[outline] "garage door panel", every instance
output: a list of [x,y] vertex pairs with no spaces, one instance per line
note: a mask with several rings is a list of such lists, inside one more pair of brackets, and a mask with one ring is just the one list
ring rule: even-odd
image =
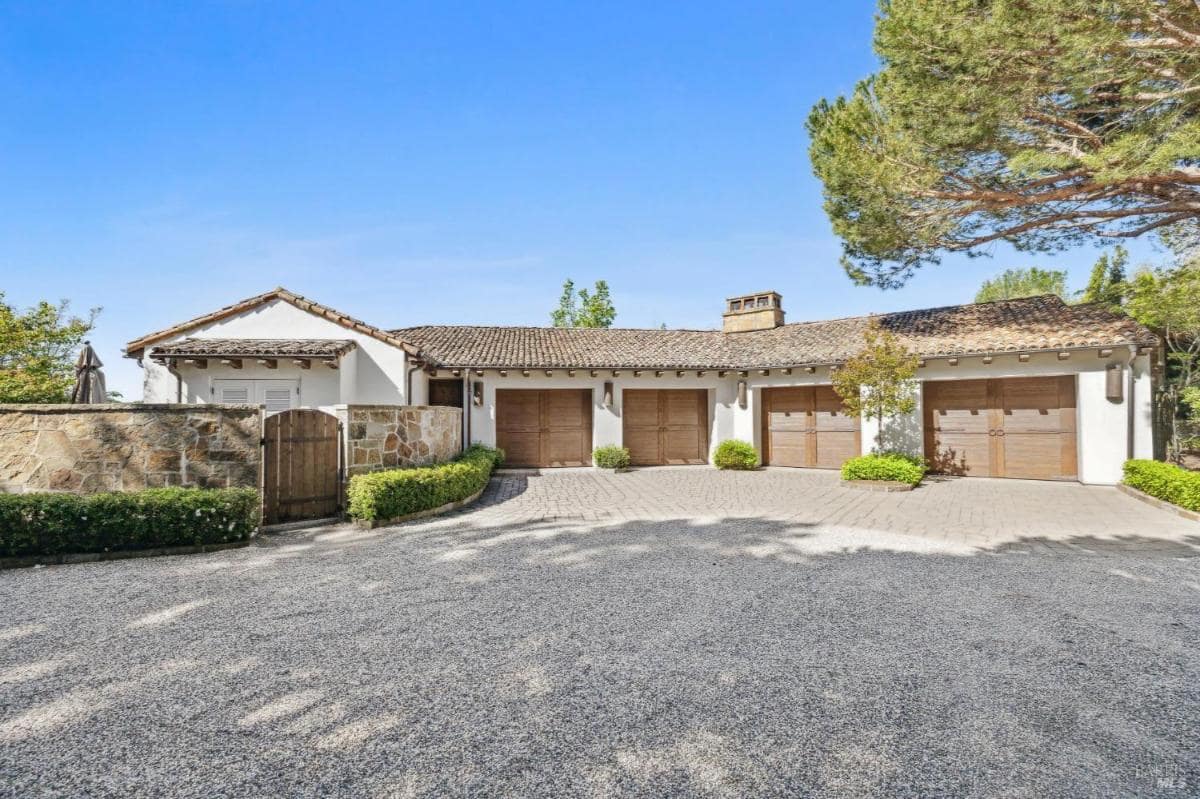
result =
[[508,465],[526,467],[586,465],[590,461],[591,415],[590,391],[570,389],[501,389],[496,392],[497,445],[505,451]]
[[708,392],[702,389],[636,389],[623,392],[623,445],[630,450],[631,462],[637,465],[700,464],[707,462],[708,420],[707,404]]
[[497,429],[507,431],[537,431],[540,426],[540,392],[528,390],[498,390],[497,395]]
[[587,448],[583,438],[583,431],[577,430],[551,430],[542,434],[544,451],[543,456],[547,465],[554,467],[586,465],[588,459],[585,454]]
[[534,467],[540,465],[540,437],[538,432],[498,431],[497,438],[497,446],[505,452],[505,463],[510,466],[523,467]]
[[777,431],[771,433],[769,449],[769,465],[797,467],[803,467],[808,466],[808,442],[809,436],[806,431]]
[[818,468],[836,469],[841,467],[846,461],[860,454],[859,438],[856,432],[848,431],[819,431],[813,436],[816,440],[816,455],[814,465]]
[[814,414],[815,428],[819,431],[840,431],[853,432],[860,429],[860,422],[858,418],[849,414],[845,409],[841,397],[829,386],[819,386],[814,388]]
[[706,459],[700,431],[694,427],[690,429],[669,429],[663,432],[664,448],[663,458],[667,464],[675,465],[704,463]]
[[655,427],[650,429],[626,429],[624,433],[624,445],[630,452],[630,460],[633,465],[656,465],[660,462],[659,445],[659,430]]
[[861,453],[860,420],[846,411],[840,398],[830,386],[766,388],[763,438],[766,443],[768,463],[776,466],[839,468],[848,459]]
[[927,453],[934,471],[954,475],[991,476],[991,438],[986,433],[980,434],[949,432],[943,431],[937,437],[936,450],[932,453]]
[[703,426],[704,409],[702,404],[701,395],[707,393],[693,390],[666,390],[661,393],[665,398],[665,410],[663,422],[668,428],[685,429],[694,430]]
[[1072,479],[1076,478],[1075,389],[1073,376],[1054,376],[962,381],[930,382],[925,385],[926,424],[926,450],[935,470],[955,474],[1042,479]]

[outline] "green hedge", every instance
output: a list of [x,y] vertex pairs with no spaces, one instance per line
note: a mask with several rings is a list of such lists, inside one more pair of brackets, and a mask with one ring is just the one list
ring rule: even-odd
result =
[[387,520],[434,508],[464,499],[482,490],[487,484],[492,471],[503,461],[503,451],[475,444],[452,461],[432,466],[389,470],[351,477],[348,493],[350,517],[362,520]]
[[83,496],[57,493],[0,494],[0,557],[19,557],[220,544],[246,540],[258,528],[261,502],[258,492],[253,489],[160,488],[124,493],[102,493]]
[[618,446],[604,446],[595,449],[592,454],[593,464],[597,467],[607,469],[621,469],[629,467],[631,460],[630,452],[627,448]]
[[1150,495],[1189,510],[1200,512],[1200,472],[1193,472],[1176,465],[1150,460],[1129,460],[1124,463],[1124,484]]
[[758,467],[758,456],[757,452],[752,444],[741,440],[732,439],[721,442],[713,453],[713,464],[719,469],[744,470],[752,470]]
[[856,457],[845,462],[841,469],[841,477],[845,480],[865,480],[899,482],[915,486],[921,482],[927,471],[925,462],[923,458],[899,452],[882,452]]

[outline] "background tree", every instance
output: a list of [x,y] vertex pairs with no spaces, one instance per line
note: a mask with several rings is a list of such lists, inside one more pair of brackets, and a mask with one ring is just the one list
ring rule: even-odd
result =
[[576,293],[573,281],[568,278],[564,283],[558,307],[551,312],[551,320],[554,327],[606,328],[611,327],[616,316],[616,311],[611,300],[610,291],[606,281],[597,280],[592,291],[583,288]]
[[80,343],[92,328],[99,308],[91,310],[86,318],[70,315],[67,301],[54,305],[44,301],[22,312],[5,302],[0,292],[0,403],[49,403],[66,401],[74,379],[74,364]]
[[916,385],[914,379],[918,365],[918,357],[901,345],[892,333],[873,320],[864,333],[863,349],[832,373],[833,388],[842,399],[848,412],[861,418],[878,420],[877,449],[884,450],[884,424],[886,418],[911,413],[915,408]]
[[1138,321],[1155,331],[1162,339],[1167,361],[1165,379],[1160,381],[1157,394],[1159,417],[1166,430],[1168,459],[1178,460],[1182,454],[1178,418],[1181,400],[1194,396],[1192,389],[1200,386],[1200,274],[1200,261],[1192,261],[1172,268],[1140,270],[1127,285],[1127,311]]
[[1117,246],[1111,254],[1107,253],[1102,254],[1093,267],[1087,286],[1080,294],[1080,302],[1103,304],[1115,310],[1120,310],[1124,304],[1124,296],[1127,288],[1126,268],[1128,261],[1128,252],[1123,246]]
[[1200,230],[1200,2],[1180,0],[881,0],[873,42],[883,67],[849,96],[816,104],[808,121],[813,169],[824,185],[825,208],[844,246],[843,265],[856,282],[891,287],[903,284],[918,267],[937,262],[944,250],[981,254],[986,244],[1002,239],[1025,251],[1044,251],[1153,232],[1167,233],[1179,249],[1196,243]]
[[1066,278],[1068,273],[1058,270],[1045,270],[1035,267],[1025,269],[1009,269],[996,277],[985,281],[981,286],[975,297],[975,302],[986,302],[1052,294],[1067,300]]

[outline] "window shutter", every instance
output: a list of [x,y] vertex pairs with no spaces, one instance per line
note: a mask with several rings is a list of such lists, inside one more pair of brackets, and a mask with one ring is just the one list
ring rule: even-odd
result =
[[275,413],[284,411],[291,408],[292,389],[288,388],[266,388],[263,393],[263,402],[267,413]]
[[220,388],[219,403],[236,404],[246,404],[250,402],[249,391],[248,387],[233,387],[225,386]]

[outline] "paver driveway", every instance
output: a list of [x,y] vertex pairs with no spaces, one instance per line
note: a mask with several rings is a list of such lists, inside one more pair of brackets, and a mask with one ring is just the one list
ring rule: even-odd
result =
[[903,495],[851,492],[826,473],[779,471],[727,475],[706,469],[664,469],[609,476],[588,471],[499,477],[480,506],[458,515],[365,533],[346,527],[271,536],[243,551],[0,572],[0,793],[12,796],[609,796],[1195,796],[1200,790],[1200,527],[1106,489],[1054,484],[953,480]]

